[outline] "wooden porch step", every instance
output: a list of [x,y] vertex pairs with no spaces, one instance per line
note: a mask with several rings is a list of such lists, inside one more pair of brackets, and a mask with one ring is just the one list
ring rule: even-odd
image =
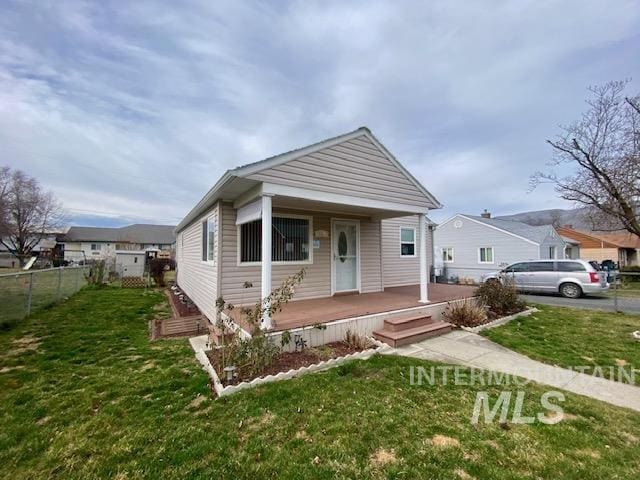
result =
[[373,337],[395,348],[401,346],[413,343],[432,337],[438,336],[447,333],[451,330],[451,324],[441,321],[437,321],[430,324],[399,331],[393,331],[385,329],[373,332]]
[[433,324],[435,320],[432,320],[431,316],[422,314],[418,314],[414,315],[401,317],[389,318],[385,319],[384,324],[384,329],[396,332],[396,331],[400,331]]

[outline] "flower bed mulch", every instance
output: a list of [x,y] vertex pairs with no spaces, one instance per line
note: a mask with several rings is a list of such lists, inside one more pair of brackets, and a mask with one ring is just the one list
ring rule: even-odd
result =
[[[332,359],[341,357],[365,350],[346,343],[342,341],[327,344],[321,347],[312,347],[296,352],[283,352],[277,355],[269,366],[266,367],[262,373],[256,376],[250,376],[240,370],[237,375],[232,384],[240,383],[244,381],[249,382],[255,378],[267,376],[298,369]],[[205,352],[213,367],[219,375],[221,381],[225,386],[228,385],[223,377],[220,360],[221,352],[218,348]],[[374,345],[366,347],[370,348]]]
[[[189,300],[185,303],[181,302],[178,295],[175,295],[173,290],[169,289],[167,292],[174,311],[176,312],[178,317],[188,317],[192,316],[201,315],[201,313],[198,308],[193,302]],[[181,293],[188,299],[188,298],[184,292]]]

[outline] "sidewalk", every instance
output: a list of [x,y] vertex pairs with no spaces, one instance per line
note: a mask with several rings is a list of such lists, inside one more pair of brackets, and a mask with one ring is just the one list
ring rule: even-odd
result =
[[445,335],[395,349],[388,350],[387,353],[472,367],[496,371],[519,376],[536,382],[593,398],[615,405],[640,411],[640,387],[616,382],[539,362],[501,346],[477,334],[456,330]]

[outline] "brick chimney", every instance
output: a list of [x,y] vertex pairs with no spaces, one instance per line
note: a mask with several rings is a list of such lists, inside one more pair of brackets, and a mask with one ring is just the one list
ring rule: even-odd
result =
[[487,209],[483,209],[485,210],[481,213],[481,217],[484,218],[490,219],[491,218],[491,214]]

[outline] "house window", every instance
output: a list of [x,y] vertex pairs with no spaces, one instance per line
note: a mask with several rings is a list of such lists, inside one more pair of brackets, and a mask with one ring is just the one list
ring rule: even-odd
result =
[[453,247],[444,247],[442,250],[442,259],[444,263],[450,263],[454,262],[454,251]]
[[415,228],[408,228],[402,227],[400,230],[400,252],[401,256],[415,257],[415,239],[416,233]]
[[549,259],[555,259],[556,257],[556,247],[554,246],[550,246],[549,249]]
[[94,243],[92,244],[91,245],[91,250],[96,251],[100,251],[102,246],[103,245],[99,244]]
[[217,228],[216,219],[214,215],[202,222],[202,260],[205,261],[211,262],[215,261],[215,239]]
[[494,256],[493,247],[480,247],[479,250],[479,263],[487,263],[491,264],[494,263]]
[[[272,262],[311,262],[310,250],[311,240],[311,234],[310,217],[277,216],[272,216]],[[262,241],[262,219],[239,225],[239,263],[255,263],[261,261]]]

